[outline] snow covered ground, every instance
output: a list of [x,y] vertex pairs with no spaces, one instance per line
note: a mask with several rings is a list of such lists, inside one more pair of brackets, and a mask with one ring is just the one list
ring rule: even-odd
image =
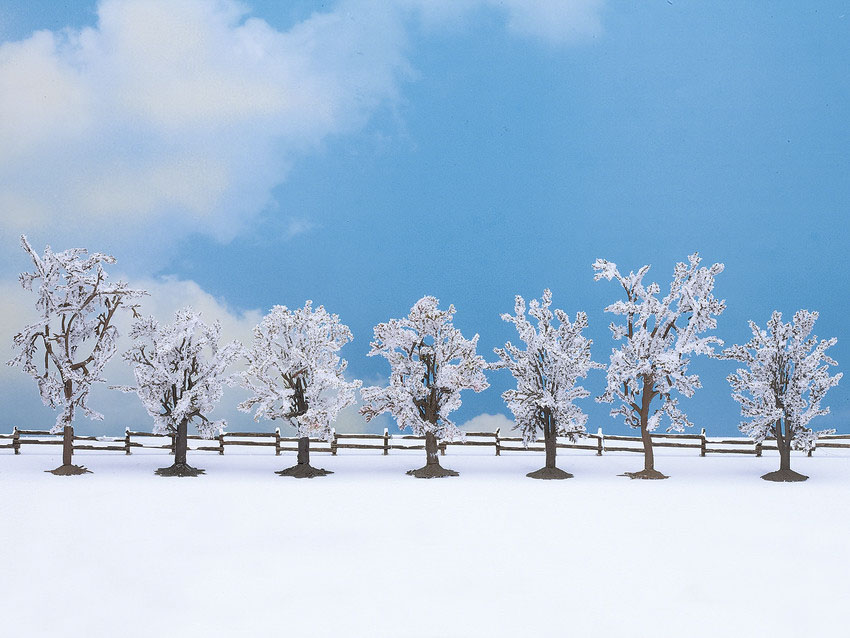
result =
[[647,483],[615,476],[641,467],[640,455],[563,454],[558,465],[577,475],[570,481],[534,481],[523,476],[543,463],[541,454],[490,455],[450,451],[442,463],[462,473],[458,478],[419,481],[403,473],[423,463],[423,453],[314,455],[314,465],[335,471],[331,476],[310,480],[282,479],[271,472],[293,463],[293,455],[190,453],[190,462],[209,473],[199,478],[161,478],[152,471],[171,462],[166,454],[77,453],[75,459],[95,472],[82,477],[57,477],[41,472],[58,464],[58,450],[26,451],[19,456],[0,453],[0,634],[8,636],[451,636],[753,636],[842,636],[848,627],[846,605],[850,597],[850,458],[818,451],[813,458],[794,457],[793,468],[812,477],[804,484],[772,484],[757,477],[778,467],[778,458],[658,455],[656,466],[673,478]]

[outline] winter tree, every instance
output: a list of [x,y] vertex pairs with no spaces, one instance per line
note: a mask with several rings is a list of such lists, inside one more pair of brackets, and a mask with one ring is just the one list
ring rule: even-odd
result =
[[360,411],[368,421],[381,413],[388,412],[396,419],[400,429],[410,428],[416,436],[425,436],[426,466],[407,473],[420,478],[458,476],[457,472],[442,468],[438,456],[438,441],[454,439],[460,432],[448,415],[461,406],[461,391],[469,389],[479,392],[489,387],[484,374],[487,365],[482,357],[476,353],[478,334],[469,341],[451,323],[456,309],[451,305],[447,310],[439,310],[437,299],[426,295],[413,306],[408,317],[379,324],[374,328],[374,339],[368,356],[385,356],[391,367],[389,385],[385,387],[368,387],[361,390],[364,405]]
[[73,446],[73,425],[76,409],[81,410],[89,419],[100,420],[104,417],[88,407],[88,396],[94,384],[105,382],[102,371],[116,351],[117,329],[114,324],[117,311],[130,311],[136,316],[136,306],[128,302],[148,293],[141,290],[133,290],[123,281],[110,283],[102,264],[115,264],[114,257],[100,253],[90,253],[85,249],[72,249],[54,254],[48,245],[41,257],[33,250],[25,236],[21,236],[22,246],[32,260],[36,270],[20,274],[19,279],[24,289],[31,290],[37,284],[36,308],[40,316],[39,322],[28,325],[13,338],[17,355],[7,363],[19,367],[37,381],[40,395],[44,404],[59,411],[51,433],[63,433],[63,464],[50,472],[59,475],[75,475],[89,472],[85,467],[72,464]]
[[800,309],[795,314],[791,323],[783,323],[781,313],[775,310],[764,332],[753,322],[748,323],[753,335],[748,343],[729,347],[723,351],[723,358],[739,361],[747,365],[727,377],[733,391],[733,398],[741,404],[741,414],[750,420],[740,423],[741,431],[759,443],[770,437],[775,438],[780,456],[780,469],[762,476],[764,480],[794,482],[809,478],[790,469],[790,453],[792,449],[809,450],[814,447],[819,435],[833,432],[828,429],[817,433],[806,426],[815,416],[829,414],[829,407],[821,407],[821,402],[830,388],[836,386],[843,375],[840,373],[830,377],[829,366],[838,365],[825,351],[838,342],[836,338],[818,341],[817,336],[810,336],[819,313]]
[[614,263],[599,258],[593,265],[596,279],[618,280],[627,297],[610,305],[604,310],[625,317],[625,323],[610,325],[614,339],[623,341],[622,347],[612,351],[607,372],[607,389],[597,401],[609,403],[617,401],[620,405],[611,411],[612,416],[622,415],[629,426],[640,429],[644,449],[645,465],[642,471],[625,474],[631,478],[658,479],[667,477],[655,470],[651,434],[660,424],[664,415],[669,421],[668,431],[682,432],[684,427],[693,425],[679,407],[676,393],[689,398],[701,385],[698,375],[687,373],[691,355],[714,355],[713,344],[723,345],[717,337],[700,335],[716,327],[716,318],[725,308],[725,302],[713,296],[715,277],[723,271],[724,265],[717,262],[709,268],[699,267],[701,260],[695,252],[688,259],[688,263],[677,263],[668,295],[659,300],[660,287],[656,282],[644,286],[643,279],[649,269],[648,265],[626,276],[621,275]]
[[[504,392],[502,396],[513,414],[526,446],[537,439],[539,431],[543,433],[546,455],[545,467],[526,475],[531,478],[546,479],[565,479],[573,476],[556,467],[556,436],[562,436],[574,441],[585,432],[587,417],[574,401],[589,396],[589,392],[577,384],[578,380],[585,378],[590,368],[605,368],[590,359],[591,341],[581,334],[587,326],[587,315],[582,312],[577,313],[575,322],[571,323],[567,314],[560,309],[550,310],[552,299],[551,290],[545,289],[541,301],[534,300],[530,302],[527,314],[538,321],[536,327],[526,316],[526,302],[520,295],[515,297],[515,315],[503,314],[502,320],[513,323],[525,348],[521,349],[508,342],[501,348],[494,349],[500,360],[491,365],[491,369],[508,369],[516,381],[517,387]],[[559,325],[553,325],[553,319],[557,319]]]
[[277,474],[305,479],[325,475],[332,472],[310,466],[309,452],[310,436],[328,438],[332,435],[332,424],[342,409],[355,403],[355,393],[362,383],[358,380],[348,381],[343,377],[348,363],[337,355],[343,346],[352,340],[352,334],[348,327],[340,322],[338,315],[328,313],[322,305],[313,310],[311,301],[307,301],[304,307],[293,311],[277,304],[255,329],[252,347],[246,354],[248,368],[237,376],[240,385],[252,392],[252,396],[237,407],[244,412],[255,410],[254,419],[285,420],[296,429],[299,438],[297,464]]
[[188,424],[195,423],[200,435],[210,439],[225,426],[225,421],[211,421],[208,416],[222,396],[226,376],[225,371],[242,353],[242,346],[236,340],[219,347],[221,329],[217,322],[206,325],[199,314],[188,307],[178,311],[172,324],[161,325],[152,316],[135,321],[130,333],[134,344],[122,357],[133,366],[136,386],[115,386],[119,390],[136,393],[154,422],[153,433],[175,435],[175,460],[172,466],[156,470],[156,474],[163,476],[197,476],[205,471],[189,466],[187,462],[187,446]]

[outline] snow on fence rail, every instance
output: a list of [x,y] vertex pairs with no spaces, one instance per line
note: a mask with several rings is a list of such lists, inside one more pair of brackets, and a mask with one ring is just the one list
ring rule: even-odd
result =
[[[704,429],[698,434],[652,433],[653,448],[678,448],[698,450],[700,456],[720,453],[762,456],[764,451],[779,451],[772,438],[758,444],[744,437],[707,437]],[[424,450],[425,436],[391,435],[386,428],[382,434],[350,434],[333,432],[331,440],[310,439],[310,451],[335,455],[341,450],[375,450],[387,455],[392,450]],[[298,437],[281,437],[279,429],[272,432],[222,432],[214,439],[204,439],[197,435],[188,435],[191,450],[225,453],[226,448],[244,446],[273,448],[276,454],[297,451]],[[124,437],[73,436],[73,450],[121,451],[131,455],[133,448],[170,450],[174,454],[175,439],[173,435],[154,434],[126,429]],[[439,442],[440,453],[444,456],[448,447],[482,446],[493,448],[497,457],[503,452],[545,452],[542,442],[533,443],[525,448],[520,437],[502,437],[499,428],[493,432],[466,432],[464,440]],[[559,438],[557,448],[595,451],[598,457],[607,452],[644,452],[640,436],[605,435],[601,428],[595,433],[588,433],[575,442]],[[63,445],[62,434],[53,435],[44,430],[19,430],[16,426],[11,434],[0,434],[0,449],[12,449],[18,455],[23,445]],[[850,449],[850,434],[821,435],[815,448]]]

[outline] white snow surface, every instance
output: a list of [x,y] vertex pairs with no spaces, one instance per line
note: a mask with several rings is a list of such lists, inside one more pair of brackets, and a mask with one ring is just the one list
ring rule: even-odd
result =
[[440,462],[462,474],[456,478],[421,480],[403,473],[424,463],[424,452],[312,455],[313,465],[335,471],[327,477],[301,481],[272,474],[294,462],[294,454],[189,452],[189,462],[208,471],[199,478],[157,477],[152,471],[172,461],[162,453],[76,453],[74,458],[95,472],[81,477],[58,477],[42,472],[59,464],[58,450],[24,450],[20,456],[0,451],[0,621],[5,636],[301,636],[392,637],[549,636],[766,637],[838,635],[847,625],[850,506],[850,457],[819,450],[813,458],[794,455],[791,467],[812,477],[799,484],[767,483],[759,475],[778,468],[778,457],[706,457],[658,454],[655,466],[672,477],[664,481],[632,481],[617,474],[642,467],[641,455],[559,454],[559,466],[577,475],[569,481],[534,481],[523,475],[542,466],[542,453],[491,455],[450,451]]

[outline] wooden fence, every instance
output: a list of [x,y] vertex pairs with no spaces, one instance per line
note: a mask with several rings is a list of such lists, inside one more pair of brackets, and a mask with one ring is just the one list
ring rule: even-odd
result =
[[[778,451],[775,440],[770,439],[758,444],[747,438],[728,437],[724,438],[707,437],[704,429],[698,434],[652,433],[653,448],[676,448],[697,450],[700,456],[711,454],[747,454],[761,457],[764,451]],[[392,435],[385,429],[383,434],[350,434],[333,432],[330,439],[310,439],[310,453],[329,453],[335,456],[341,450],[373,450],[388,455],[391,450],[424,450],[424,436]],[[213,439],[205,439],[197,435],[188,435],[190,450],[217,452],[224,455],[226,449],[240,446],[273,448],[276,454],[297,451],[297,437],[281,437],[279,429],[273,432],[223,432]],[[74,436],[74,450],[116,451],[131,454],[133,449],[159,449],[174,452],[174,436],[127,430],[123,437]],[[520,437],[502,437],[498,428],[495,432],[467,432],[463,440],[439,442],[439,450],[444,456],[448,447],[491,447],[497,457],[503,452],[544,452],[542,440],[525,446]],[[558,438],[557,448],[595,451],[597,456],[612,452],[644,452],[640,436],[605,435],[601,428],[595,433],[587,433],[574,442]],[[62,445],[62,434],[53,435],[44,430],[20,430],[16,427],[11,434],[0,434],[0,449],[10,449],[19,455],[23,446],[36,445]],[[809,457],[818,449],[850,449],[850,434],[824,435],[818,439],[816,448],[808,453]]]

